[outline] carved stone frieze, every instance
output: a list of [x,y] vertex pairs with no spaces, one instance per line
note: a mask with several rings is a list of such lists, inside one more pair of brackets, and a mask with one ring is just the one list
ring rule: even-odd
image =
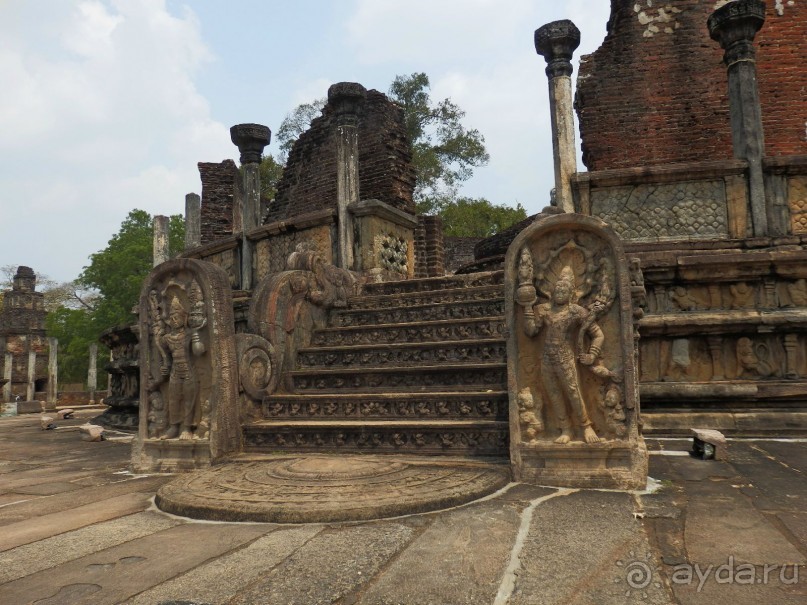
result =
[[[446,290],[411,294],[395,298],[394,302],[396,306],[416,307],[430,305],[457,303],[468,303],[500,299],[502,295],[502,286],[485,286],[481,287]],[[367,310],[384,309],[388,308],[392,303],[390,297],[378,296],[369,297],[363,296],[354,303],[358,309],[354,312],[361,313]],[[338,317],[347,312],[337,312],[334,318],[336,322],[342,322]],[[335,325],[348,325],[346,324],[336,323]]]
[[452,387],[481,387],[488,388],[492,385],[499,385],[503,387],[506,382],[506,374],[505,367],[475,367],[471,365],[452,368],[421,368],[416,372],[404,370],[385,372],[369,370],[361,372],[341,371],[336,370],[326,373],[321,371],[299,372],[292,373],[295,392],[307,392],[341,390],[349,390],[363,391],[380,389],[429,388],[446,389]]
[[649,240],[661,238],[712,238],[728,236],[728,227],[725,185],[723,180],[673,182],[668,184],[646,184],[600,188],[593,191],[591,197],[592,214],[607,222],[625,240]]
[[399,367],[426,364],[472,362],[481,363],[506,361],[506,346],[503,340],[499,342],[485,343],[461,342],[457,344],[434,346],[404,346],[392,348],[365,349],[347,348],[342,350],[324,349],[311,349],[302,351],[297,355],[300,368],[322,367]]
[[807,234],[807,176],[803,175],[793,176],[788,179],[788,199],[791,218],[791,225],[792,233],[797,234]]
[[349,451],[428,453],[455,452],[459,454],[471,452],[477,455],[501,455],[507,448],[507,427],[494,428],[484,427],[458,430],[438,427],[390,427],[374,425],[366,428],[348,427],[327,432],[305,427],[277,429],[252,427],[246,434],[246,449],[264,450],[268,448],[293,445],[295,450],[312,451],[344,450]]
[[436,322],[432,324],[401,326],[393,326],[381,328],[342,328],[317,331],[313,336],[312,344],[336,346],[404,342],[436,342],[449,340],[501,338],[504,334],[505,327],[503,318],[488,318],[476,320],[461,320],[453,322]]
[[450,306],[443,304],[420,307],[404,307],[382,310],[364,310],[360,312],[335,314],[332,319],[332,325],[345,327],[400,323],[413,323],[425,321],[441,321],[445,320],[478,318],[504,315],[504,300],[493,300],[480,302],[458,302]]

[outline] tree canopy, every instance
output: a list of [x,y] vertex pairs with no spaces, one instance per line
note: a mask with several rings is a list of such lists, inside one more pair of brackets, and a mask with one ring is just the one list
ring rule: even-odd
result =
[[[132,210],[124,220],[118,232],[110,239],[106,248],[91,255],[89,264],[85,267],[75,283],[93,295],[83,297],[84,304],[78,307],[60,306],[49,311],[46,321],[48,334],[59,339],[59,364],[60,382],[84,382],[87,374],[89,344],[97,341],[102,332],[118,325],[132,324],[135,320],[132,309],[138,302],[141,287],[153,265],[153,217],[143,210]],[[172,215],[169,221],[169,243],[172,256],[184,249],[184,218],[180,215]],[[99,347],[98,367],[102,368],[108,352]]]

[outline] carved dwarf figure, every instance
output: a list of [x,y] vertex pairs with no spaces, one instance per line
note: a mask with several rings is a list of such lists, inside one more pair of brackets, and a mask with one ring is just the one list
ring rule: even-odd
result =
[[198,316],[198,311],[194,308],[193,327],[188,327],[188,314],[178,297],[173,297],[171,301],[168,322],[168,331],[162,337],[162,342],[167,353],[160,370],[162,376],[168,376],[168,430],[161,438],[166,439],[178,438],[184,440],[193,439],[193,429],[200,421],[200,411],[197,402],[197,383],[191,356],[201,356],[205,351],[205,345],[200,341],[199,331],[205,324],[204,316]]
[[[601,441],[592,427],[579,385],[577,361],[591,367],[599,358],[604,340],[604,335],[598,324],[590,319],[590,311],[572,302],[574,287],[574,275],[570,266],[565,266],[554,286],[551,302],[525,307],[525,331],[531,337],[544,330],[545,338],[542,359],[542,368],[545,390],[561,428],[561,434],[555,441],[560,444],[567,444],[573,436],[569,412],[582,429],[584,439],[588,444]],[[588,352],[576,355],[576,333],[580,328],[586,331],[591,340]]]
[[525,437],[524,442],[533,442],[539,434],[543,432],[544,428],[543,422],[541,418],[542,406],[539,398],[537,407],[530,388],[524,388],[518,394],[517,399],[519,410],[519,418],[524,431]]

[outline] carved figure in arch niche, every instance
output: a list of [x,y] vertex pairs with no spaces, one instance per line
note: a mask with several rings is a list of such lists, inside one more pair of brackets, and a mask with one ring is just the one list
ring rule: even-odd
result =
[[756,291],[754,287],[745,282],[738,282],[729,286],[729,290],[731,295],[731,309],[736,309],[755,308],[755,297]]
[[788,292],[791,304],[787,306],[802,307],[807,306],[807,280],[803,279],[788,283],[786,287]]
[[743,337],[737,340],[736,350],[737,354],[738,378],[764,378],[769,376],[774,372],[770,358],[770,352],[768,346],[763,343],[754,343],[749,337]]
[[[593,366],[599,359],[605,338],[601,328],[591,316],[592,312],[572,301],[576,298],[574,270],[568,264],[562,268],[551,290],[550,302],[525,306],[525,333],[533,337],[544,331],[544,343],[541,361],[543,384],[547,397],[560,426],[561,434],[555,441],[559,444],[569,443],[573,436],[573,422],[579,426],[587,443],[596,443],[601,440],[594,430],[580,389],[577,365],[578,361],[585,366]],[[577,352],[578,339],[574,337],[582,330],[590,337],[590,344],[587,351]]]

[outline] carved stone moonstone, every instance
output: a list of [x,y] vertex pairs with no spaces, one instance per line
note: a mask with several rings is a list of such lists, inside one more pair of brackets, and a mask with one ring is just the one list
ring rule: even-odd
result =
[[616,233],[599,219],[568,213],[540,217],[517,237],[508,250],[505,263],[506,312],[508,327],[508,388],[510,396],[511,460],[516,480],[558,486],[643,489],[647,478],[647,451],[639,430],[639,403],[634,322],[641,316],[641,310],[634,311],[634,301],[645,297],[638,268],[629,266]]

